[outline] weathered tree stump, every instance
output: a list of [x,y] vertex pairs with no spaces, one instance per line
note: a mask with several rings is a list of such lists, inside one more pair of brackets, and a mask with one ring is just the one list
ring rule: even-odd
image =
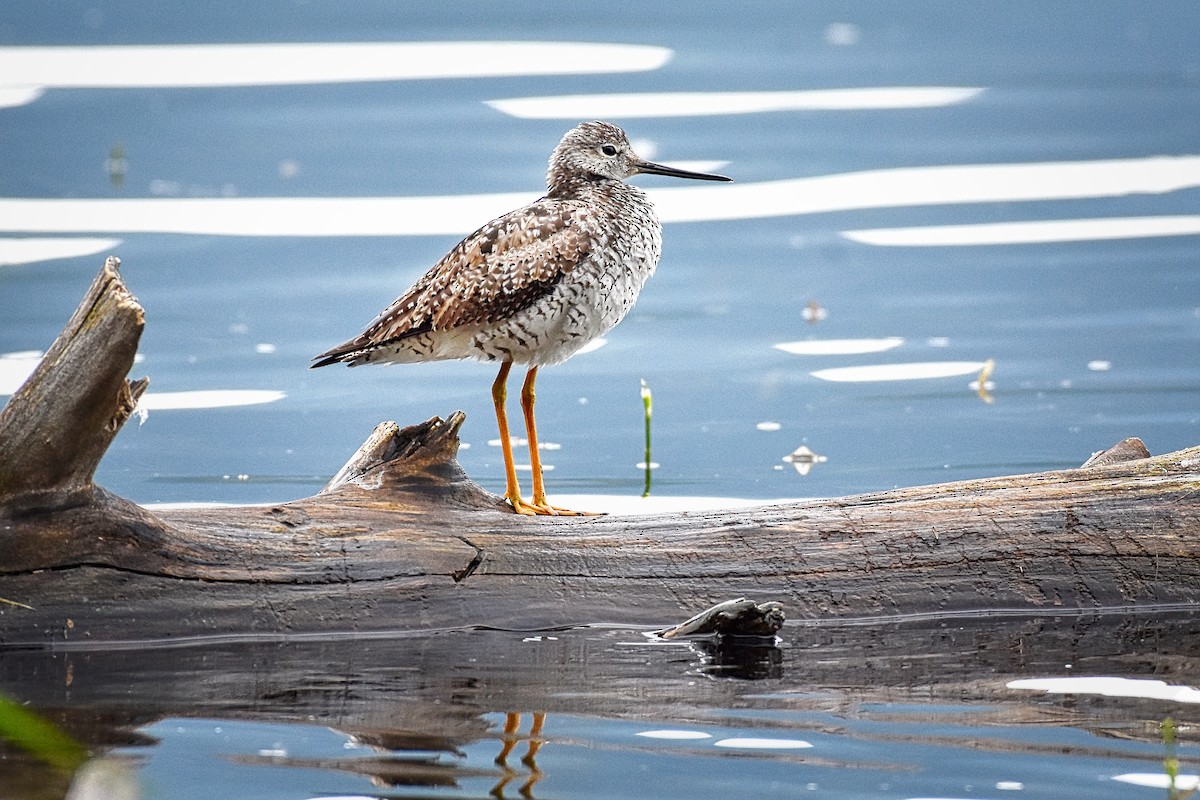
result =
[[142,309],[125,287],[118,273],[119,260],[110,256],[65,329],[27,381],[0,412],[0,515],[13,516],[42,509],[53,510],[92,503],[100,498],[92,476],[109,445],[136,406],[149,381],[126,381],[144,324]]
[[92,484],[96,464],[146,385],[127,381],[143,318],[110,258],[85,300],[37,371],[0,414],[0,598],[29,607],[0,604],[0,644],[218,636],[272,636],[329,632],[487,626],[536,629],[606,620],[659,627],[734,596],[782,602],[793,619],[838,619],[1191,605],[1200,600],[1200,447],[1145,459],[1131,442],[1085,468],[969,481],[754,509],[641,517],[527,519],[508,513],[502,500],[471,482],[455,461],[462,413],[402,429],[384,422],[320,494],[275,506],[149,512]]

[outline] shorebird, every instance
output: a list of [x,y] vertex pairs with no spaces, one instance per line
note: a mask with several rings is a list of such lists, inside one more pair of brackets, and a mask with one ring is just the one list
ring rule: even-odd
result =
[[[505,466],[507,500],[516,513],[528,515],[580,514],[550,505],[546,498],[534,416],[535,382],[539,367],[562,363],[589,342],[611,330],[632,307],[645,281],[655,271],[661,252],[661,225],[647,195],[624,180],[643,173],[711,181],[730,181],[724,176],[688,171],[645,161],[635,154],[625,133],[616,125],[596,121],[582,123],[565,134],[550,157],[545,197],[490,221],[464,239],[385,310],[359,335],[315,357],[313,368],[341,362],[351,366],[469,358],[501,364],[491,390]],[[532,471],[532,501],[522,499],[517,480],[506,411],[507,379],[514,363],[527,366],[521,397]]]

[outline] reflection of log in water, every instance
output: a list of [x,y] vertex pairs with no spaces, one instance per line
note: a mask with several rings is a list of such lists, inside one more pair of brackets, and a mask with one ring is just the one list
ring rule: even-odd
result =
[[[1200,624],[1194,614],[1168,616],[993,619],[841,626],[787,625],[779,647],[713,651],[709,642],[657,642],[629,629],[591,628],[534,637],[495,631],[468,630],[404,636],[281,642],[199,643],[191,646],[110,648],[76,645],[64,650],[12,649],[0,661],[0,689],[32,704],[94,748],[146,740],[139,727],[167,717],[193,717],[318,724],[341,730],[380,750],[375,761],[324,767],[365,771],[382,781],[433,786],[470,777],[508,783],[514,791],[541,772],[536,765],[516,763],[533,749],[522,743],[545,740],[544,758],[556,745],[555,715],[572,714],[710,729],[756,727],[790,730],[801,738],[815,732],[882,742],[963,747],[947,727],[994,729],[1014,725],[1070,726],[1106,737],[1159,742],[1158,724],[1168,714],[1184,725],[1200,725],[1200,707],[1126,698],[1047,696],[1005,688],[1015,678],[1072,675],[1130,675],[1186,684],[1200,673]],[[1050,753],[1039,739],[973,731],[970,747],[1001,752]],[[508,773],[501,767],[455,757],[477,742],[491,742],[497,755],[513,744]],[[1093,744],[1068,747],[1067,753],[1129,760],[1131,753]],[[896,723],[884,733],[855,724],[862,717]],[[816,753],[764,755],[813,763]],[[546,728],[534,731],[532,711],[547,711]],[[773,711],[768,717],[741,713],[756,709]],[[521,720],[497,714],[525,711]],[[863,711],[880,703],[898,705]]]
[[520,520],[464,475],[455,460],[460,413],[402,430],[384,423],[320,495],[280,506],[163,512],[156,516],[92,484],[94,468],[146,384],[125,382],[142,326],[142,310],[126,290],[111,258],[74,317],[35,374],[0,413],[0,596],[29,607],[0,606],[0,643],[32,643],[434,628],[471,624],[535,629],[599,620],[662,624],[729,597],[780,600],[794,620],[990,611],[1127,607],[1200,601],[1200,556],[1193,544],[1200,525],[1200,448],[1084,469],[971,481],[760,509],[642,518]]

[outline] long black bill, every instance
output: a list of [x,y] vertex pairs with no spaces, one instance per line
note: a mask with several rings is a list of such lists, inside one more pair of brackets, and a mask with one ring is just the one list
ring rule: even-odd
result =
[[635,165],[640,173],[661,175],[681,178],[701,180],[731,182],[732,178],[721,175],[689,171],[645,161],[637,161]]

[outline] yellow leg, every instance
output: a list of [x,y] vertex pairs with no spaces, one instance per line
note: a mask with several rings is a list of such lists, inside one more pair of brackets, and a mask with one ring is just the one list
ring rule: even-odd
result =
[[528,371],[521,391],[521,401],[530,453],[533,486],[532,507],[542,514],[575,516],[580,515],[595,515],[588,512],[577,512],[551,506],[546,499],[544,482],[534,414],[535,392],[535,384],[538,367],[533,365]]
[[506,383],[513,363],[505,361],[502,365],[492,387],[492,394],[497,420],[506,476],[506,497],[517,514],[532,515],[538,512],[522,500],[517,480],[505,406],[507,392]]
[[533,505],[538,507],[549,508],[545,495],[544,480],[540,458],[534,414],[535,390],[535,384],[538,367],[534,366],[528,370],[521,390],[521,402],[529,446],[533,488]]

